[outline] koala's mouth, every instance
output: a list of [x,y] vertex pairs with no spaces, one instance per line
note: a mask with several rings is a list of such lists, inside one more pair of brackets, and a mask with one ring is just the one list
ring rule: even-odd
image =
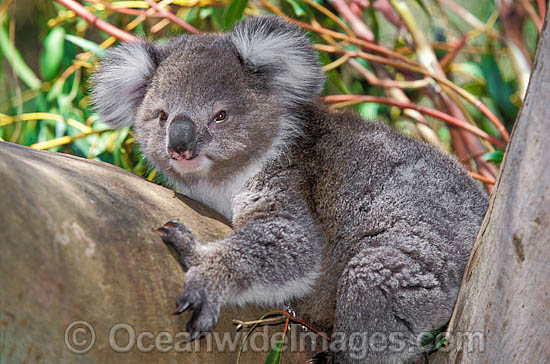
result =
[[168,147],[167,152],[169,156],[172,160],[180,161],[191,160],[195,159],[197,156],[196,152],[192,150],[188,149],[183,151],[177,151],[170,148],[169,149]]
[[178,154],[177,157],[172,157],[170,154],[170,159],[169,164],[178,172],[182,174],[185,173],[195,172],[202,171],[207,169],[211,163],[209,159],[203,154],[197,155],[186,155],[188,156]]

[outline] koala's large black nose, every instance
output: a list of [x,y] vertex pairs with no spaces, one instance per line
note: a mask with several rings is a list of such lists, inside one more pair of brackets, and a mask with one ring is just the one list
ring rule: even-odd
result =
[[169,126],[168,137],[168,152],[172,159],[181,159],[182,157],[186,159],[193,159],[196,155],[196,147],[197,143],[196,132],[196,128],[193,122],[188,117],[182,117],[180,118],[175,118]]

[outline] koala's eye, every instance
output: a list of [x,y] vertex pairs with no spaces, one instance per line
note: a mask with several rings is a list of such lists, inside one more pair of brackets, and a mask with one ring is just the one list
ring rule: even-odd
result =
[[159,113],[158,117],[160,121],[165,122],[168,118],[168,114],[164,111],[161,110]]
[[221,110],[223,111],[218,112],[214,118],[213,119],[214,122],[218,123],[222,122],[226,119],[227,115],[225,111]]

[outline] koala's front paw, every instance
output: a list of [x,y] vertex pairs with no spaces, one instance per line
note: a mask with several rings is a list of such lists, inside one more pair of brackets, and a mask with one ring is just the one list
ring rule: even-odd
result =
[[186,272],[194,265],[197,263],[196,252],[196,243],[193,235],[190,229],[185,224],[175,221],[169,221],[163,226],[155,230],[160,233],[162,239],[166,244],[174,249],[177,255],[178,260]]
[[220,311],[220,298],[212,292],[209,292],[206,286],[200,276],[198,267],[193,267],[186,273],[184,291],[180,297],[176,300],[177,310],[173,313],[178,315],[190,309],[193,311],[191,318],[187,323],[186,330],[190,335],[185,341],[187,342],[192,341],[205,335],[213,329],[218,322]]

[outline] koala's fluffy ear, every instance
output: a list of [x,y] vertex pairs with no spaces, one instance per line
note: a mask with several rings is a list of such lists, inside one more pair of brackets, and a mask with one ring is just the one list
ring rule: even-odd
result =
[[101,61],[99,66],[92,78],[92,97],[95,111],[99,116],[101,121],[115,127],[129,126],[133,123],[137,109],[144,97],[148,82],[158,66],[160,49],[154,44],[144,40],[139,42],[125,43],[110,50],[105,58]]
[[310,40],[300,28],[278,17],[270,16],[263,16],[249,19],[237,25],[230,34],[230,38],[245,66],[255,73],[266,74],[269,85],[279,94],[284,97],[284,101],[293,104],[298,104],[313,101],[322,90],[324,82],[324,78],[318,58],[317,52],[312,48]]

